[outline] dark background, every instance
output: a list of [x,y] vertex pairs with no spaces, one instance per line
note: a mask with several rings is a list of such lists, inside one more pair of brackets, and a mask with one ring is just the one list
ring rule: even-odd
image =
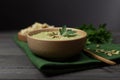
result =
[[72,27],[81,25],[82,24],[93,24],[96,26],[100,24],[106,23],[107,24],[107,28],[114,31],[115,30],[119,31],[120,29],[119,24],[120,26],[120,0],[0,0],[0,30],[18,30],[22,28],[24,28],[34,23],[35,22],[39,22],[43,23],[45,22],[52,25],[59,26],[67,25]]

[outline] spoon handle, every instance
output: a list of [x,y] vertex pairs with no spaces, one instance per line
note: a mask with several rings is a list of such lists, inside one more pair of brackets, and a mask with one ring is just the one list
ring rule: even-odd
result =
[[110,60],[100,56],[95,54],[95,53],[92,52],[86,49],[83,49],[83,51],[90,54],[95,58],[101,61],[110,65],[115,65],[117,63],[115,62]]

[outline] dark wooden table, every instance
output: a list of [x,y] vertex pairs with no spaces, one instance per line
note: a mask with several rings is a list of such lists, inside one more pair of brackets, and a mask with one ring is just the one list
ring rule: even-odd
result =
[[[13,31],[12,31],[10,32],[0,32],[0,80],[21,80],[19,79],[24,80],[22,79],[29,80],[120,80],[120,64],[118,64],[114,66],[108,66],[92,69],[82,71],[78,71],[71,73],[64,74],[55,76],[49,77],[44,76],[30,61],[28,58],[20,48],[14,43],[13,38],[13,36],[17,33]],[[119,43],[120,45],[120,32],[113,32],[114,43]]]

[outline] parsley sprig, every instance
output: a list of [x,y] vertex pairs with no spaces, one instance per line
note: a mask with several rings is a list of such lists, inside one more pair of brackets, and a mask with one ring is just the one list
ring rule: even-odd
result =
[[71,37],[76,36],[76,31],[74,31],[71,29],[67,29],[66,25],[64,25],[60,30],[59,28],[60,35],[66,37]]
[[95,43],[99,44],[103,43],[101,44],[106,43],[111,43],[112,41],[112,36],[111,32],[107,30],[106,25],[107,24],[100,24],[98,27],[98,28],[94,26],[92,25],[94,24],[90,24],[88,25],[84,24],[76,28],[86,31],[88,36],[87,37],[87,44]]

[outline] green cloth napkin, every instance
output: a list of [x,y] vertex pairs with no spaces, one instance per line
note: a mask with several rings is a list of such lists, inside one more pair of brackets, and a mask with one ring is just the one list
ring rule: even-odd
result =
[[[79,70],[83,70],[92,68],[99,67],[105,65],[106,65],[106,64],[100,61],[95,59],[83,52],[80,52],[80,55],[77,55],[77,57],[71,58],[70,57],[69,61],[54,61],[42,58],[34,54],[29,48],[26,42],[19,41],[16,35],[14,39],[16,43],[22,50],[23,50],[30,60],[38,69],[46,74],[50,74],[52,73],[54,74],[66,72],[70,72]],[[102,48],[106,50],[112,50],[110,49],[120,50],[120,44],[102,44],[101,47]],[[120,58],[120,53],[119,55],[107,56],[106,54],[100,53],[98,54],[96,54],[104,57],[105,57],[105,58],[113,60],[118,59]],[[93,44],[86,47],[93,49],[91,50],[94,50],[96,49],[96,44]]]

